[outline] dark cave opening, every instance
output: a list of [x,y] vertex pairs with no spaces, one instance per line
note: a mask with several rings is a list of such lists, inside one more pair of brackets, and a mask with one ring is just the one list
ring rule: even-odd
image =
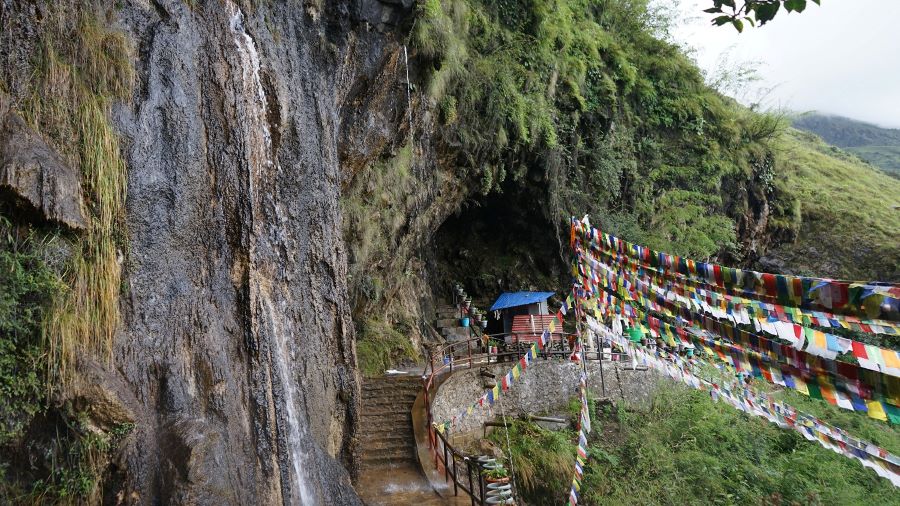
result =
[[455,281],[462,283],[466,290],[475,300],[478,308],[487,309],[500,293],[507,291],[559,291],[567,281],[567,267],[560,251],[566,252],[557,236],[557,227],[547,219],[544,209],[546,196],[537,196],[510,182],[502,190],[468,201],[459,212],[447,219],[434,235],[432,241],[436,264],[436,278],[447,287]]

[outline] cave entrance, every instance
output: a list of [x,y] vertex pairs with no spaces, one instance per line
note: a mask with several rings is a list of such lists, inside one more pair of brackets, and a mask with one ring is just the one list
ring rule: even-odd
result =
[[545,216],[543,199],[510,184],[500,191],[467,202],[460,211],[448,218],[437,231],[432,239],[435,255],[437,280],[442,284],[439,294],[454,281],[461,281],[479,309],[487,309],[503,291],[558,291],[565,286],[567,269],[562,257],[556,228]]

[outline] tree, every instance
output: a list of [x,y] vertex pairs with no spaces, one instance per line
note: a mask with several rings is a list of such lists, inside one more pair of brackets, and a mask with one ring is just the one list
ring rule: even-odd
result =
[[[754,26],[759,25],[761,26],[772,20],[782,7],[788,12],[804,12],[809,0],[746,0],[739,2],[732,0],[713,0],[713,7],[704,10],[704,12],[718,15],[711,20],[712,24],[719,26],[731,23],[740,33],[743,29],[744,20]],[[810,0],[819,6],[821,0]]]

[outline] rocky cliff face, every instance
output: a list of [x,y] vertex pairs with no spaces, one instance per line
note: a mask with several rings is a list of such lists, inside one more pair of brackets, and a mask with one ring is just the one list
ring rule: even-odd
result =
[[154,421],[140,426],[132,451],[126,453],[129,486],[138,495],[179,502],[355,503],[343,466],[353,467],[358,384],[354,366],[353,332],[348,310],[345,253],[341,234],[339,200],[341,173],[338,160],[343,104],[358,81],[378,72],[386,38],[366,28],[366,16],[389,19],[376,3],[314,2],[241,6],[227,0],[190,7],[180,2],[134,3],[122,11],[122,20],[139,44],[139,85],[134,106],[116,115],[129,147],[129,227],[133,253],[123,330],[117,340],[116,361],[135,398],[139,419]]
[[[127,231],[120,323],[114,339],[111,365],[81,355],[70,394],[101,411],[99,399],[136,423],[107,479],[104,495],[108,501],[135,503],[261,504],[358,504],[349,481],[355,465],[355,429],[359,390],[347,288],[347,267],[339,201],[343,177],[339,158],[349,122],[369,120],[392,106],[375,96],[381,71],[398,53],[398,46],[384,31],[409,13],[409,2],[307,0],[302,2],[134,0],[123,2],[109,20],[133,42],[136,77],[132,102],[115,106],[112,122],[121,139],[128,170]],[[10,46],[34,47],[47,6],[39,2],[4,2],[1,19],[15,34],[4,37],[6,69],[12,82],[27,78],[28,53]],[[373,112],[358,111],[357,103],[370,103]]]

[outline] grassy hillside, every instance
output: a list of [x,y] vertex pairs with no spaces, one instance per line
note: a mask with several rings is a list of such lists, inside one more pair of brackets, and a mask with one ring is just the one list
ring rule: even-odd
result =
[[879,127],[875,125],[838,116],[814,114],[805,114],[794,119],[793,126],[801,130],[808,131],[820,136],[828,143],[842,148],[879,167],[889,174],[895,177],[900,177],[900,129],[890,129]]
[[900,146],[876,145],[867,145],[869,146],[851,147],[844,148],[848,151],[858,156],[864,160],[880,168],[890,175],[896,178],[900,178]]
[[[860,464],[804,439],[801,435],[711,400],[709,395],[662,379],[660,390],[648,411],[635,410],[622,405],[599,410],[595,419],[595,430],[589,438],[589,460],[582,489],[581,503],[590,505],[609,504],[812,504],[816,505],[867,504],[900,505],[900,496],[891,484]],[[568,491],[575,454],[575,431],[548,431],[530,422],[517,421],[510,430],[514,468],[519,489],[530,505],[558,504]],[[855,416],[860,425],[851,427],[867,435],[877,435],[877,443],[894,452],[900,450],[900,431],[863,416]],[[505,432],[497,430],[490,436],[500,448],[505,448]]]
[[827,145],[814,135],[791,129],[781,139],[776,150],[779,161],[777,176],[791,193],[800,200],[801,226],[797,240],[773,249],[765,260],[774,260],[775,266],[797,273],[823,275],[838,278],[896,280],[900,279],[900,182],[839,149]]

